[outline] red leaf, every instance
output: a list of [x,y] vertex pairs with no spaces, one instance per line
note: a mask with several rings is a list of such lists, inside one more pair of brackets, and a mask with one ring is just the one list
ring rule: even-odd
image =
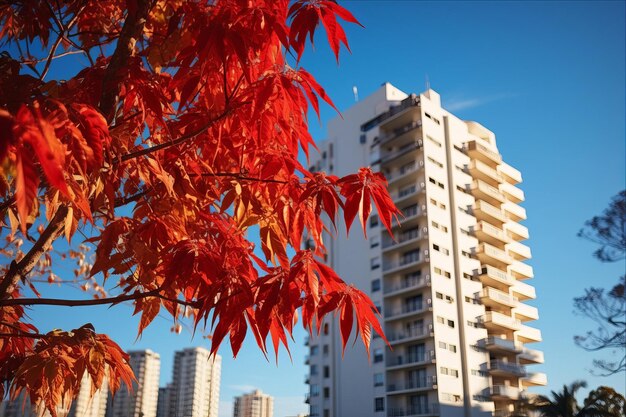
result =
[[27,222],[37,196],[37,191],[39,183],[39,177],[35,167],[31,159],[29,158],[28,151],[21,147],[16,154],[16,162],[15,195],[18,213],[20,218],[20,226],[23,233],[26,234],[27,226]]

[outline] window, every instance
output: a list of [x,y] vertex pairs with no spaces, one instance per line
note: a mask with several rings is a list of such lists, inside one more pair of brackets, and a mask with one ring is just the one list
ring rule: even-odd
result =
[[461,192],[465,193],[469,192],[463,187],[458,185],[457,184],[456,189]]
[[310,394],[312,397],[319,396],[320,392],[320,388],[318,384],[311,384],[310,387]]
[[439,316],[438,315],[436,319],[438,323],[443,324],[445,323],[445,319],[443,317]]
[[474,305],[480,304],[480,300],[479,299],[467,296],[465,296],[465,302],[472,304],[476,304]]
[[420,257],[420,253],[419,249],[415,249],[415,250],[408,251],[402,254],[401,261],[400,263],[403,265],[414,262],[418,262]]
[[443,294],[438,292],[436,294],[436,298],[439,299],[443,299]]
[[361,144],[365,144],[366,142],[366,136],[365,134],[361,134],[359,138],[359,143]]
[[447,323],[449,327],[454,328],[455,326],[455,324],[453,320],[448,320]]
[[329,398],[330,396],[330,391],[329,387],[324,387],[323,390],[323,398]]
[[375,373],[374,376],[374,385],[375,387],[384,385],[384,378],[383,373]]
[[449,344],[448,347],[448,348],[451,352],[455,353],[457,352],[457,348],[456,345]]
[[438,141],[431,137],[427,135],[426,134],[426,138],[430,141],[435,145],[438,147],[442,147],[442,144]]
[[374,292],[379,291],[381,288],[381,280],[379,279],[374,279],[371,283],[371,291]]
[[323,347],[323,355],[326,356],[329,354],[329,345],[325,344]]
[[451,369],[450,372],[450,376],[452,376],[458,378],[459,375],[459,371],[457,370]]
[[462,255],[468,258],[473,258],[472,254],[466,251],[462,251]]
[[444,300],[448,303],[452,303],[454,299],[450,296],[449,295],[445,295],[439,292],[436,292],[436,298],[439,299]]
[[416,192],[417,188],[415,184],[411,184],[411,185],[406,186],[399,189],[398,193],[398,197],[401,198],[407,196]]
[[370,244],[370,248],[374,248],[380,246],[380,240],[378,236],[372,236],[369,238]]
[[316,345],[312,346],[311,345],[310,351],[310,355],[313,356],[318,354],[319,350],[319,346],[314,346]]
[[447,348],[447,344],[445,342],[439,341],[439,348],[445,349]]
[[369,223],[370,227],[374,227],[378,225],[379,221],[379,219],[377,215],[373,215],[370,217],[370,221]]
[[310,366],[310,374],[313,375],[317,375],[318,373],[318,366],[314,364]]
[[429,182],[433,184],[437,184],[437,182],[431,177],[429,177]]
[[488,377],[489,375],[487,371],[479,370],[477,370],[473,369],[472,371],[471,369],[471,374],[475,376],[484,377]]
[[379,348],[374,350],[374,363],[378,363],[383,361],[383,350]]
[[330,410],[328,409],[324,409],[324,413],[323,417],[330,417]]
[[428,157],[428,161],[429,161],[437,166],[441,168],[443,168],[443,164],[439,162],[431,157]]
[[384,397],[376,397],[374,401],[374,408],[375,412],[385,411],[384,410]]
[[432,244],[433,250],[441,252],[445,255],[449,255],[449,250],[445,248],[443,248],[436,244]]
[[329,333],[329,324],[327,323],[325,323],[323,327],[323,331],[324,335],[328,335]]
[[371,258],[371,270],[374,270],[380,268],[380,257],[373,257],[375,258]]

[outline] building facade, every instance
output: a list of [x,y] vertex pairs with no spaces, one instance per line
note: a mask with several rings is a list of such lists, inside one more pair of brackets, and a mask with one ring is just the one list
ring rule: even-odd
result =
[[251,393],[234,398],[234,417],[273,417],[273,397],[267,394],[262,393],[260,390],[256,390]]
[[526,365],[543,363],[543,353],[527,346],[541,340],[541,332],[525,323],[538,319],[538,309],[524,302],[535,298],[535,289],[525,281],[533,277],[533,268],[523,262],[532,256],[522,241],[528,238],[528,229],[520,223],[527,215],[520,205],[525,195],[516,185],[522,181],[520,172],[502,161],[493,133],[478,123],[463,121],[441,107],[439,95],[431,89],[420,95],[407,95],[388,83],[329,123],[327,140],[320,144],[320,156],[310,168],[342,176],[369,165],[385,174],[391,196],[403,215],[394,225],[395,241],[373,215],[368,224],[368,241],[355,229],[347,239],[344,225],[337,231],[337,240],[329,239],[327,262],[345,279],[366,292],[378,307],[390,347],[380,338],[372,340],[370,364],[363,347],[357,344],[342,358],[338,325],[330,319],[323,324],[321,334],[309,340],[310,350],[306,360],[311,370],[307,378],[311,417],[383,417],[410,416],[481,417],[510,415],[516,401],[524,396],[531,385],[546,385],[546,375],[526,369]]
[[92,381],[87,372],[85,372],[81,381],[81,384],[77,398],[73,402],[69,411],[68,417],[105,417],[107,408],[108,384],[107,379],[105,378],[100,388],[91,397],[91,387]]
[[167,402],[169,407],[168,417],[217,417],[218,413],[221,370],[221,356],[211,357],[208,350],[198,347],[176,352],[174,357],[173,380],[171,387],[167,390],[168,396]]
[[107,417],[156,417],[160,372],[160,355],[150,350],[128,352],[130,357],[129,363],[134,373],[137,380],[134,384],[132,393],[123,385],[115,395],[109,398],[109,404],[107,410]]

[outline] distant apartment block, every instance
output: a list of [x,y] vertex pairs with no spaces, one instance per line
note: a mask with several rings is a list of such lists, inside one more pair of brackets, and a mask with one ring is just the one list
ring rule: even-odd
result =
[[234,398],[234,417],[273,417],[273,397],[263,393],[259,390],[256,390],[251,393]]
[[162,392],[167,393],[167,399],[163,399],[163,403],[168,405],[169,411],[165,414],[169,417],[217,417],[218,413],[221,370],[221,356],[210,357],[210,352],[202,347],[186,349],[175,353],[172,385]]
[[323,324],[321,334],[306,341],[311,348],[306,360],[309,367],[307,400],[311,417],[482,417],[511,415],[517,401],[525,396],[529,387],[546,384],[546,375],[527,366],[543,363],[543,353],[530,347],[532,343],[541,341],[541,331],[527,324],[538,319],[538,310],[526,302],[535,298],[535,289],[527,283],[533,276],[533,269],[524,262],[532,256],[529,247],[521,243],[530,236],[522,221],[526,219],[523,191],[517,186],[522,180],[521,173],[503,161],[496,145],[495,134],[476,122],[461,120],[441,107],[439,95],[434,90],[408,95],[389,84],[385,85],[329,123],[327,140],[319,144],[321,152],[311,168],[340,176],[357,171],[360,166],[370,166],[386,175],[391,196],[403,215],[394,225],[394,240],[374,215],[369,219],[367,240],[355,229],[347,239],[344,225],[339,228],[336,240],[329,240],[327,261],[343,278],[367,292],[383,315],[382,321],[391,349],[378,337],[372,341],[370,363],[360,343],[349,349],[342,360],[338,323],[330,319]]
[[115,395],[109,399],[109,404],[107,412],[107,417],[156,417],[159,385],[160,369],[160,355],[150,350],[129,351],[130,358],[129,363],[134,373],[137,380],[134,384],[132,393],[123,385]]

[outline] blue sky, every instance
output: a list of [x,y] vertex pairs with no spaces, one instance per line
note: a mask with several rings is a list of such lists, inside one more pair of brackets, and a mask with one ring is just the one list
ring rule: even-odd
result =
[[[339,67],[323,41],[324,33],[318,32],[316,50],[305,55],[301,64],[316,76],[342,110],[354,103],[352,87],[357,86],[361,99],[387,81],[407,92],[423,92],[427,77],[432,88],[441,94],[444,106],[462,118],[478,121],[496,133],[498,146],[506,161],[523,172],[530,241],[536,278],[530,282],[536,286],[541,320],[533,324],[542,330],[545,341],[536,346],[545,352],[546,364],[535,368],[548,374],[550,390],[579,378],[587,379],[590,387],[610,385],[625,393],[624,375],[602,378],[589,375],[593,355],[575,346],[572,337],[590,328],[593,324],[573,314],[572,299],[590,285],[610,287],[624,271],[624,263],[602,264],[591,257],[595,246],[575,236],[581,225],[606,207],[612,196],[625,187],[625,2],[486,2],[348,1],[343,3],[366,27],[346,27],[353,54],[342,53]],[[307,411],[303,399],[305,391],[304,332],[297,330],[291,360],[283,351],[277,366],[272,358],[268,362],[249,339],[236,360],[232,360],[228,345],[223,346],[221,417],[232,415],[232,397],[256,387],[276,397],[275,417],[281,417]],[[180,335],[169,334],[170,322],[159,318],[144,334],[142,339],[133,344],[138,321],[128,319],[132,307],[123,305],[111,308],[67,309],[43,307],[32,310],[31,316],[43,332],[54,327],[73,328],[91,320],[98,331],[107,333],[127,349],[151,348],[162,354],[162,385],[170,380],[173,352],[188,346],[209,344],[185,331]],[[311,128],[316,139],[324,139],[324,123],[334,116],[332,109],[324,108],[321,125],[311,117]]]

